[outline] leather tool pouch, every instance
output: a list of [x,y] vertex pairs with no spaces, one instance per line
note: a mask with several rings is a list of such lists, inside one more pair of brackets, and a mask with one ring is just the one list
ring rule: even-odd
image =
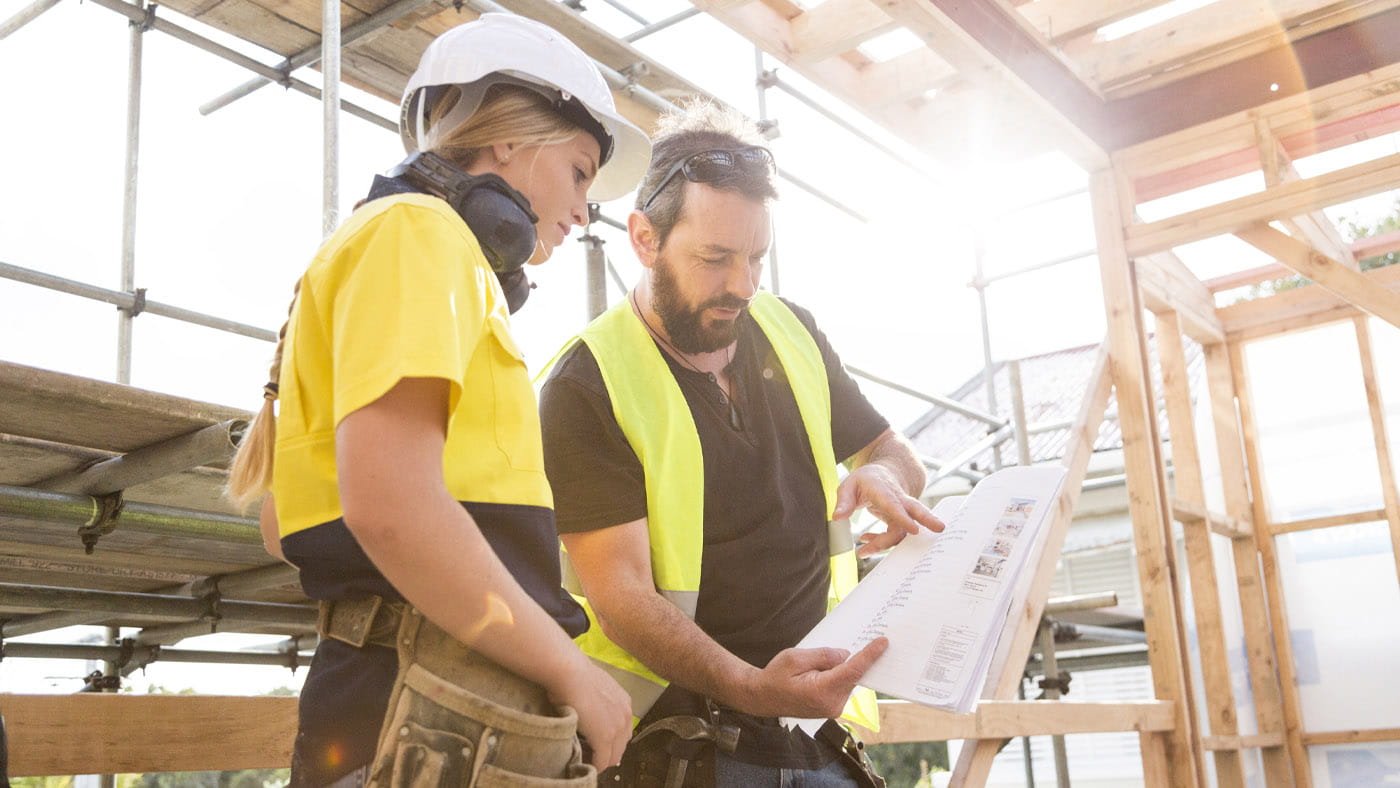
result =
[[521,678],[466,647],[405,603],[381,602],[385,609],[373,611],[369,616],[343,614],[338,608],[330,622],[329,637],[358,634],[337,632],[334,623],[344,615],[347,620],[365,619],[366,632],[357,636],[364,642],[376,642],[386,620],[398,620],[394,638],[399,664],[367,785],[371,788],[587,788],[595,785],[596,770],[583,762],[577,735],[577,716],[572,708],[552,705],[541,687]]

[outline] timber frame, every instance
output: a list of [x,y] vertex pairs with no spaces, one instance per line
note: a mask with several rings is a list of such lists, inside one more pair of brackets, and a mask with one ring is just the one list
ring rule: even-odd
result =
[[[1400,502],[1372,346],[1371,317],[1400,327],[1400,266],[1361,273],[1357,261],[1400,249],[1400,233],[1347,244],[1321,209],[1400,187],[1400,154],[1303,179],[1291,161],[1400,130],[1400,1],[1222,0],[1113,38],[1101,31],[1165,4],[1166,0],[843,0],[691,0],[694,7],[931,156],[954,154],[991,127],[991,144],[1023,154],[1058,148],[1087,171],[1108,330],[1064,459],[1070,479],[1042,541],[1042,560],[1004,632],[981,705],[974,715],[952,715],[906,704],[884,704],[886,725],[867,742],[966,739],[953,784],[982,785],[1002,740],[1019,735],[1138,731],[1147,786],[1168,786],[1245,785],[1244,751],[1258,749],[1266,786],[1312,786],[1309,747],[1351,742],[1400,740],[1400,729],[1305,731],[1275,539],[1295,531],[1385,521],[1400,576]],[[304,636],[314,621],[284,568],[264,565],[253,523],[212,500],[240,414],[152,396],[126,415],[145,439],[115,432],[95,442],[59,440],[74,401],[91,416],[130,406],[102,385],[0,365],[0,391],[31,400],[0,399],[0,461],[49,461],[51,469],[16,485],[0,485],[0,527],[44,523],[87,528],[98,550],[128,556],[102,571],[106,587],[85,597],[43,590],[47,580],[98,571],[80,548],[36,528],[13,540],[0,593],[7,636],[88,620],[145,628],[121,658],[217,626]],[[1013,701],[1111,392],[1117,401],[1155,698],[1119,704]],[[1244,360],[1248,343],[1329,323],[1352,325],[1381,481],[1383,508],[1281,523],[1269,512],[1252,385]],[[9,728],[13,775],[263,767],[287,764],[295,712],[289,699],[0,695]],[[324,18],[340,20],[335,68],[347,82],[394,101],[427,41],[447,27],[501,6],[487,0],[360,0],[322,4],[320,0],[166,0],[161,7],[210,24],[284,56],[281,65],[242,63],[262,78],[315,94],[291,72],[318,59]],[[566,6],[546,0],[501,0],[502,7],[554,24],[609,69],[620,110],[644,127],[652,126],[661,98],[701,91]],[[1242,735],[1226,657],[1213,537],[1229,540],[1258,733]],[[1228,233],[1276,261],[1202,282],[1174,254],[1175,247]],[[1250,172],[1262,173],[1263,190],[1154,222],[1138,218],[1144,203]],[[154,450],[137,465],[157,468],[117,486],[83,468],[220,426],[226,442]],[[1193,407],[1209,408],[1225,510],[1209,510]],[[1297,273],[1315,285],[1217,308],[1216,293]],[[93,0],[150,28],[192,41],[188,31],[127,0]],[[1209,397],[1193,404],[1182,349],[1187,341],[1202,345]],[[860,46],[900,29],[923,44],[884,61],[869,57]],[[184,535],[175,569],[155,571],[129,557]],[[141,293],[108,291],[94,295],[134,314],[148,307]],[[38,413],[54,422],[54,436],[27,439],[17,425]],[[1197,676],[1186,634],[1185,588],[1199,636]],[[7,35],[58,0],[38,0],[4,27]],[[112,493],[134,484],[116,532]],[[135,718],[168,722],[157,734],[120,723]],[[1169,429],[1174,472],[1169,483],[1163,456],[1163,425]],[[279,660],[296,665],[300,645],[294,639]],[[73,736],[96,725],[108,739]],[[1157,400],[1165,400],[1167,425],[1158,424]],[[1177,559],[1178,524],[1186,561]]]

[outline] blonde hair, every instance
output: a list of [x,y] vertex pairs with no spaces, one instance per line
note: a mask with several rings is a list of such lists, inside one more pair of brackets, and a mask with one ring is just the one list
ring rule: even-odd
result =
[[[463,169],[472,166],[484,150],[496,144],[512,143],[522,147],[540,147],[561,143],[583,132],[582,128],[560,116],[543,95],[527,88],[502,84],[488,88],[478,110],[429,149]],[[239,507],[244,510],[268,491],[271,485],[275,443],[275,406],[281,375],[281,364],[286,336],[300,286],[298,281],[288,313],[288,318],[281,328],[264,389],[264,402],[248,428],[231,465],[225,494]],[[438,122],[456,102],[459,93],[455,87],[446,90],[429,113],[430,124]]]

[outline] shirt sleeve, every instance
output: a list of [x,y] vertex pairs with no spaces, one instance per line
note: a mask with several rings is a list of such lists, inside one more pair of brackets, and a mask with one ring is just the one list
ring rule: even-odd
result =
[[816,324],[813,315],[807,310],[787,300],[783,299],[809,332],[820,350],[827,373],[831,399],[833,453],[838,462],[844,462],[878,437],[891,425],[864,396],[855,380],[847,373],[838,355]]
[[492,299],[486,261],[464,230],[436,211],[422,206],[399,204],[370,219],[345,245],[331,264],[340,269],[329,310],[334,389],[334,418],[337,426],[344,417],[378,399],[404,377],[428,377],[448,380],[451,384],[449,410],[455,410],[468,363],[487,330],[486,319]]
[[645,478],[641,463],[617,424],[597,363],[582,341],[561,360],[541,390],[540,403],[545,470],[553,490],[556,524],[561,533],[585,532],[632,522],[647,516]]

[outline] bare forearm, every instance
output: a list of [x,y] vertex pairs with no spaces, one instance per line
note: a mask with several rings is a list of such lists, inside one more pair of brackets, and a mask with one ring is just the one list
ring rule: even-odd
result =
[[359,520],[346,521],[373,562],[406,600],[448,633],[521,676],[550,688],[581,656],[560,626],[524,592],[490,547],[467,512],[445,492],[394,496],[397,505],[386,511],[365,513]]
[[742,711],[747,711],[753,695],[748,689],[759,671],[719,645],[676,606],[655,592],[647,590],[613,598],[606,614],[595,609],[606,635],[657,674],[671,682]]

